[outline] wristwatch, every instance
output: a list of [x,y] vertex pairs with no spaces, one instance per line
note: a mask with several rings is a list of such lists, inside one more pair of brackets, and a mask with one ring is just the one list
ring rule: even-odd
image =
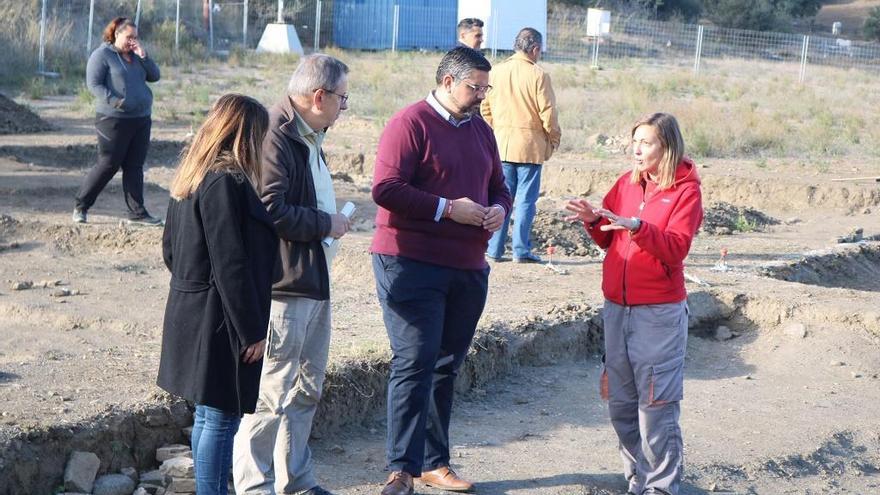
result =
[[642,223],[639,217],[631,217],[631,219],[634,223],[633,227],[628,230],[633,234],[639,231],[640,228]]

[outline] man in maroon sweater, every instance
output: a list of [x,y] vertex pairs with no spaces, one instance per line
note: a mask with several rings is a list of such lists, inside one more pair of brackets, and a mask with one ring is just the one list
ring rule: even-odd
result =
[[392,351],[391,370],[388,391],[386,462],[391,473],[381,495],[412,495],[414,477],[432,487],[457,491],[471,491],[473,486],[450,470],[449,429],[455,376],[466,355],[486,300],[489,269],[484,256],[491,233],[499,229],[511,204],[493,131],[475,112],[488,90],[488,73],[492,66],[478,51],[458,46],[444,55],[436,75],[437,87],[423,100],[404,108],[389,121],[379,141],[372,193],[377,206],[376,231],[371,247],[377,290]]

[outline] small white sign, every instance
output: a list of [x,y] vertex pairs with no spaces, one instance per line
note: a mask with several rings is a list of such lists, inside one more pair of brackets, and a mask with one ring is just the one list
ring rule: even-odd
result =
[[607,36],[610,32],[611,15],[610,11],[599,9],[589,8],[587,14],[587,36],[594,37]]

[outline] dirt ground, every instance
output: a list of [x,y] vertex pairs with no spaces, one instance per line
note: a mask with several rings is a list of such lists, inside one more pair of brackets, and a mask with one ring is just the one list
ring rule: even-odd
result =
[[[715,160],[701,164],[707,220],[687,259],[692,320],[682,417],[687,459],[685,493],[880,493],[880,308],[880,190],[875,183],[829,183],[832,176],[880,175],[880,164],[839,162],[820,172],[794,162],[753,165],[732,160]],[[168,277],[161,260],[159,228],[132,228],[122,223],[124,205],[119,178],[114,179],[90,211],[88,225],[71,224],[72,200],[91,161],[93,141],[89,121],[67,117],[61,100],[44,102],[40,114],[63,130],[47,134],[0,137],[0,363],[0,445],[58,425],[77,425],[110,411],[129,410],[166,400],[154,385]],[[505,378],[480,384],[462,396],[453,427],[455,464],[487,494],[608,494],[624,492],[613,434],[595,388],[598,348],[585,345],[564,359],[535,351],[531,364]],[[480,325],[482,334],[500,326],[529,330],[531,323],[601,308],[601,253],[576,229],[562,222],[564,200],[578,195],[598,200],[627,164],[623,156],[602,161],[565,154],[547,163],[535,237],[541,251],[550,243],[558,247],[553,271],[541,265],[493,264],[488,305]],[[387,340],[375,296],[368,251],[375,211],[369,195],[369,161],[333,147],[333,135],[361,125],[344,119],[327,138],[330,165],[337,168],[337,197],[358,204],[354,231],[345,238],[333,272],[334,337],[331,347],[331,369],[348,363],[388,361]],[[318,470],[327,485],[343,494],[375,493],[382,478],[384,426],[379,415],[316,439]],[[164,215],[176,152],[189,129],[158,124],[146,178],[146,205],[153,214]],[[861,228],[860,243],[838,243]],[[722,250],[726,250],[725,266],[716,267]],[[366,401],[380,402],[382,398],[363,392]]]

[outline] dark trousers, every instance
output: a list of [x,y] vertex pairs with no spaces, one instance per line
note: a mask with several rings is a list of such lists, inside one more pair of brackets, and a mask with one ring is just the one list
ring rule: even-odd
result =
[[379,299],[392,351],[391,372],[388,386],[387,433],[386,451],[388,468],[393,471],[405,471],[417,477],[423,471],[449,465],[449,428],[453,399],[455,377],[467,353],[486,301],[489,268],[478,270],[463,270],[425,263],[403,257],[373,254],[373,265]]
[[98,157],[96,165],[89,171],[75,199],[77,208],[87,210],[94,204],[99,194],[121,167],[123,174],[122,178],[124,195],[130,218],[137,218],[145,216],[147,212],[144,206],[144,189],[143,168],[150,142],[151,120],[150,116],[135,118],[116,118],[98,114],[95,123],[98,139]]

